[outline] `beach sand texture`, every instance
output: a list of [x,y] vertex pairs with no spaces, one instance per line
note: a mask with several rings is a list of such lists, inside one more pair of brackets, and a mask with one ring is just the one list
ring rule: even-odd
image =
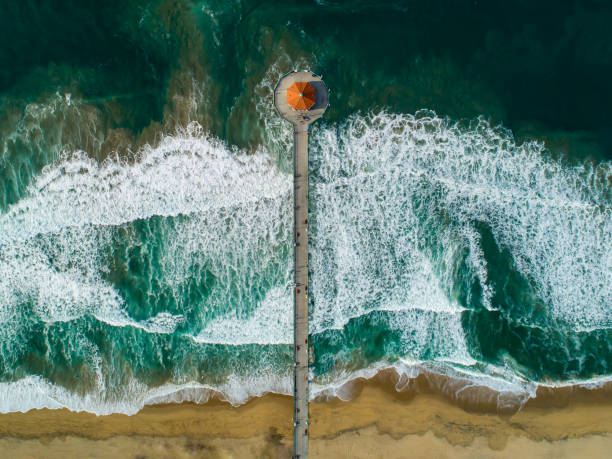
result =
[[[339,400],[311,402],[311,429],[310,456],[316,458],[487,457],[606,457],[612,446],[612,405],[607,393],[596,392],[557,397],[557,408],[549,398],[542,407],[537,398],[515,414],[499,415],[476,406],[466,410],[434,393],[396,393],[392,388],[371,380],[361,384],[354,399],[348,402]],[[216,458],[290,457],[292,441],[292,399],[286,396],[266,395],[238,407],[216,400],[203,405],[187,403],[148,406],[134,416],[116,414],[105,416],[59,410],[34,410],[27,413],[13,413],[0,415],[0,451],[10,452],[8,457],[208,457]]]

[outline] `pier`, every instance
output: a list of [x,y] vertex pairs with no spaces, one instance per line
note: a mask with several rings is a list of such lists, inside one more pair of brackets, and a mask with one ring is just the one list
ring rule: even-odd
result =
[[309,125],[323,115],[328,103],[328,90],[319,76],[307,71],[293,71],[282,77],[275,88],[274,95],[275,106],[281,116],[293,124],[294,132],[294,295],[294,408],[293,416],[294,426],[294,449],[293,458],[304,459],[308,457],[309,420],[308,415],[309,393],[309,369],[308,278],[308,141]]

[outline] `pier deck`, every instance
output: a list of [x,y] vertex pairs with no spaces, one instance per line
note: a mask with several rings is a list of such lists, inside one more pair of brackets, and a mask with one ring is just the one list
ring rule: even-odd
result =
[[[305,459],[308,455],[308,433],[309,421],[308,414],[309,392],[309,347],[308,336],[309,332],[308,317],[308,183],[308,126],[322,115],[328,104],[328,91],[320,77],[309,72],[301,71],[288,73],[279,82],[275,90],[275,104],[280,115],[294,125],[294,144],[295,148],[294,165],[294,255],[295,262],[294,273],[294,333],[295,349],[294,392],[294,458]],[[295,82],[308,82],[316,89],[316,102],[309,110],[299,111],[293,109],[287,102],[286,91]]]

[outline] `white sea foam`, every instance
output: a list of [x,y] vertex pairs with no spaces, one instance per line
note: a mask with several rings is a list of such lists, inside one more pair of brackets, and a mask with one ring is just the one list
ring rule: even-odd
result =
[[[457,261],[465,251],[472,276],[484,289],[484,307],[491,307],[493,291],[487,276],[487,264],[473,222],[488,224],[498,245],[509,251],[519,269],[553,313],[577,330],[611,326],[612,225],[606,187],[610,179],[610,165],[569,167],[547,158],[541,144],[516,145],[509,134],[477,120],[468,128],[433,116],[381,114],[354,117],[337,128],[312,130],[312,205],[311,294],[314,299],[311,328],[314,333],[343,328],[349,320],[377,311],[388,311],[388,327],[401,333],[406,369],[426,355],[436,355],[435,369],[510,393],[513,389],[532,395],[533,384],[521,377],[515,365],[500,368],[481,365],[468,349],[460,319],[462,308],[452,293]],[[144,243],[127,224],[152,218],[184,216],[163,227],[159,277],[178,299],[185,281],[206,271],[215,279],[209,296],[199,306],[201,328],[192,337],[198,342],[236,344],[279,344],[291,342],[290,262],[291,182],[262,151],[253,155],[231,150],[195,125],[144,150],[136,163],[96,162],[81,153],[43,171],[21,200],[0,216],[0,320],[11,320],[19,304],[29,300],[41,322],[69,321],[88,313],[112,325],[141,327],[152,333],[172,333],[185,317],[162,312],[141,321],[131,318],[119,293],[105,277],[106,264],[101,249],[112,245],[112,232],[121,227],[132,248]],[[2,412],[61,406],[100,413],[138,411],[146,402],[183,399],[204,400],[204,390],[219,390],[234,404],[267,392],[291,393],[289,376],[282,374],[249,379],[235,374],[216,387],[178,380],[164,388],[150,389],[134,381],[110,397],[111,388],[101,387],[97,394],[78,396],[32,375],[14,383],[4,383],[0,404]],[[360,375],[379,371],[378,365],[315,384],[314,396]],[[100,372],[99,356],[91,349],[92,365]]]
[[483,395],[489,401],[494,403],[498,410],[508,409],[513,410],[521,409],[529,399],[535,398],[539,387],[555,389],[570,387],[579,387],[591,390],[596,390],[612,382],[612,376],[608,375],[580,380],[572,379],[556,382],[534,382],[519,374],[512,367],[477,363],[470,366],[437,361],[423,361],[411,359],[402,359],[391,364],[381,361],[356,371],[339,370],[319,380],[315,378],[311,383],[310,399],[327,400],[337,398],[347,402],[355,396],[354,385],[358,380],[370,379],[382,372],[392,370],[397,374],[396,391],[401,392],[409,388],[412,381],[421,374],[430,374],[448,377],[437,382],[428,379],[435,384],[434,389],[459,400],[468,389],[486,389],[490,392],[486,395],[479,391],[475,398],[475,402],[482,402]]
[[243,319],[238,316],[235,310],[222,317],[209,321],[194,339],[198,342],[232,345],[255,344],[293,344],[293,319],[292,308],[293,300],[290,288],[274,288],[268,292],[266,296],[256,309],[250,311],[249,316]]
[[102,122],[99,118],[99,111],[91,106],[84,106],[81,99],[74,100],[70,94],[57,93],[43,96],[39,100],[29,103],[21,110],[16,111],[13,107],[7,108],[7,123],[0,127],[0,133],[3,140],[0,144],[0,164],[7,162],[12,155],[26,153],[15,146],[23,148],[29,153],[36,156],[37,162],[53,162],[58,159],[65,148],[70,148],[71,141],[78,141],[88,145],[91,154],[97,154],[103,141]]
[[233,374],[221,385],[208,385],[195,382],[187,382],[180,384],[171,383],[155,388],[149,388],[134,380],[123,386],[121,392],[111,397],[107,392],[97,391],[84,395],[76,394],[62,387],[50,383],[39,376],[29,376],[12,383],[0,382],[0,413],[17,412],[25,412],[35,409],[56,409],[65,408],[77,412],[84,411],[102,415],[114,413],[135,414],[146,405],[162,403],[178,403],[186,401],[201,403],[208,401],[213,393],[221,394],[221,398],[235,406],[242,404],[254,397],[259,397],[269,393],[290,394],[292,390],[292,377],[288,374],[278,375],[240,376]]
[[607,327],[612,321],[612,215],[607,186],[611,176],[610,164],[567,166],[548,158],[543,145],[535,142],[517,145],[508,131],[489,126],[485,121],[476,120],[468,126],[442,119],[430,113],[421,113],[417,116],[381,113],[374,115],[353,117],[336,129],[313,130],[313,205],[315,214],[311,263],[313,275],[311,291],[316,300],[313,315],[315,329],[341,327],[348,317],[358,315],[382,301],[440,311],[457,310],[450,297],[457,254],[466,249],[473,274],[483,288],[483,304],[490,309],[493,292],[487,278],[486,261],[473,225],[480,222],[489,226],[499,246],[510,251],[518,269],[532,283],[537,294],[550,307],[550,313],[576,327]]
[[[0,322],[5,324],[16,314],[23,303],[31,303],[34,312],[39,320],[47,323],[71,321],[89,313],[99,320],[114,326],[130,326],[143,329],[153,333],[172,333],[183,319],[182,315],[173,315],[166,313],[161,313],[142,321],[131,318],[124,309],[124,301],[108,282],[103,281],[92,265],[92,271],[82,271],[83,265],[75,261],[74,268],[62,270],[56,268],[61,265],[57,260],[50,262],[48,254],[38,245],[19,244],[19,246],[0,247],[0,293],[2,300],[0,308]],[[90,257],[76,260],[92,263],[98,253],[94,250],[86,254],[84,248],[94,249],[83,244],[79,246],[81,256]]]
[[279,174],[264,154],[248,156],[233,153],[220,142],[203,136],[199,125],[192,124],[181,135],[164,138],[158,147],[145,147],[140,161],[132,165],[124,165],[111,160],[100,164],[81,153],[55,167],[46,168],[28,189],[25,197],[15,204],[0,218],[0,245],[46,233],[56,232],[64,228],[90,224],[105,225],[116,225],[157,215],[174,216],[256,203],[286,193],[290,183],[288,177]]
[[384,362],[379,362],[357,371],[340,371],[333,374],[333,380],[328,377],[321,381],[312,381],[311,386],[311,399],[329,399],[338,398],[347,402],[354,397],[353,384],[360,379],[371,379],[382,371],[392,370],[397,374],[396,391],[401,392],[407,388],[412,380],[421,374],[426,373],[448,376],[453,387],[438,387],[442,391],[454,390],[453,395],[458,398],[462,392],[471,387],[489,388],[495,395],[498,408],[515,407],[521,407],[530,398],[535,397],[538,384],[516,376],[506,368],[488,365],[485,371],[472,370],[468,367],[456,366],[442,362],[403,359],[392,364]]
[[44,95],[22,107],[10,104],[4,105],[0,108],[4,116],[0,124],[0,178],[4,183],[0,190],[0,208],[4,208],[14,197],[13,193],[5,194],[8,189],[21,195],[35,175],[39,173],[41,165],[54,163],[59,160],[65,151],[72,151],[78,144],[86,147],[90,155],[95,156],[99,155],[105,136],[104,122],[100,110],[90,105],[85,105],[81,99],[57,92],[51,95]]
[[[272,374],[241,376],[233,374],[223,384],[209,385],[196,382],[170,383],[154,388],[148,388],[135,380],[123,385],[121,393],[113,397],[102,391],[84,395],[76,394],[62,387],[50,383],[39,376],[29,376],[12,383],[0,382],[0,413],[25,412],[34,409],[55,409],[66,408],[76,412],[84,411],[102,415],[114,413],[135,414],[146,405],[183,402],[206,403],[215,395],[237,407],[252,398],[271,393],[289,395],[293,393],[292,374]],[[315,379],[311,383],[310,400],[338,398],[347,401],[354,397],[353,382],[359,379],[370,379],[383,370],[393,370],[398,374],[397,391],[403,391],[410,381],[425,371],[431,373],[449,376],[455,381],[453,388],[445,387],[440,389],[446,392],[451,389],[456,390],[455,396],[459,397],[460,393],[471,387],[489,389],[493,391],[498,408],[519,408],[530,398],[534,397],[539,386],[555,388],[578,386],[596,390],[612,380],[610,376],[594,378],[582,381],[571,380],[558,383],[535,383],[517,376],[509,369],[504,367],[488,366],[486,370],[456,367],[443,363],[402,360],[393,364],[379,362],[357,371],[339,371],[325,381]]]
[[[56,166],[48,167],[27,190],[27,195],[0,216],[0,291],[2,299],[0,320],[8,320],[22,303],[31,302],[39,319],[46,322],[69,321],[88,313],[113,326],[133,326],[157,333],[172,333],[183,320],[183,315],[164,312],[140,321],[130,318],[125,309],[124,299],[105,278],[107,268],[103,250],[112,246],[113,231],[121,225],[155,216],[186,215],[190,217],[163,228],[159,278],[180,302],[184,300],[179,287],[196,274],[195,265],[204,266],[217,281],[206,305],[202,305],[204,318],[225,314],[232,306],[240,308],[239,314],[246,314],[253,301],[247,298],[250,289],[261,289],[262,269],[272,269],[279,246],[288,243],[290,179],[275,169],[268,157],[260,153],[252,155],[232,151],[219,142],[204,136],[198,126],[192,124],[187,130],[163,140],[158,147],[144,149],[140,162],[130,165],[109,161],[99,164],[80,153]],[[123,235],[128,246],[138,247],[145,242],[128,226]],[[290,267],[284,258],[277,273],[287,290]],[[281,319],[276,329],[274,341],[286,340],[285,320]],[[235,283],[240,284],[237,303],[231,304],[226,297]],[[286,305],[276,302],[274,307],[278,313],[283,309]]]

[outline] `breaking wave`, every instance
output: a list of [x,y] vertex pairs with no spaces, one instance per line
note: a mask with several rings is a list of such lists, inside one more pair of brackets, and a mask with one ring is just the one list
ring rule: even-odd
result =
[[[25,189],[23,196],[0,215],[0,307],[2,364],[5,368],[15,364],[41,332],[48,341],[50,330],[61,330],[61,340],[79,340],[79,359],[68,360],[63,380],[50,370],[60,355],[42,350],[39,356],[46,364],[5,372],[0,412],[63,407],[103,414],[114,412],[134,413],[147,403],[189,400],[204,402],[214,391],[235,405],[268,392],[291,394],[291,177],[263,149],[248,155],[206,135],[196,123],[187,128],[143,149],[133,164],[110,159],[100,164],[81,151],[44,168]],[[539,142],[516,143],[509,131],[483,121],[454,122],[429,112],[407,115],[384,113],[354,116],[338,125],[317,125],[311,139],[311,330],[314,346],[313,397],[341,396],[346,382],[392,368],[409,380],[424,368],[523,399],[533,396],[537,385],[598,378],[585,362],[572,377],[558,378],[537,360],[532,367],[502,352],[493,361],[468,316],[473,313],[505,313],[500,294],[498,256],[508,256],[516,273],[529,287],[524,296],[537,305],[520,316],[513,310],[509,319],[545,329],[551,322],[562,324],[568,336],[612,327],[612,229],[609,163],[569,166],[552,157]],[[103,343],[140,345],[135,340],[146,342],[149,354],[121,353],[122,365],[115,365]],[[603,359],[606,378],[605,336],[592,348],[583,347],[583,362],[591,351]],[[77,360],[91,374],[86,385],[73,378]],[[544,349],[554,353],[564,343],[540,342]],[[372,356],[366,348],[380,339],[383,343]],[[148,380],[146,372],[160,374]]]

